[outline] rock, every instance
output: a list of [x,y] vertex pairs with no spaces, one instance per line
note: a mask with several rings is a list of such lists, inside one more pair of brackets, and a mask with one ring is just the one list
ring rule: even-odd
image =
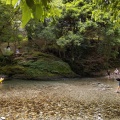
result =
[[3,120],[5,120],[5,117],[1,117],[0,119]]

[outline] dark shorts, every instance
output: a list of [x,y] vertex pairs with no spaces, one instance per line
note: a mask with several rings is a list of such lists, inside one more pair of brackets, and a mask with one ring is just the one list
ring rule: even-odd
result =
[[108,76],[110,76],[110,73],[108,73]]

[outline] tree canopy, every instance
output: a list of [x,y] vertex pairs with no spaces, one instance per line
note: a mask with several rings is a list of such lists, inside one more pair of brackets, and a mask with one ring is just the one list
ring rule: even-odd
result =
[[8,42],[12,41],[11,42],[15,40],[16,38],[17,40],[18,33],[18,29],[16,28],[20,26],[16,26],[19,25],[14,22],[18,20],[16,18],[17,14],[17,12],[15,16],[14,11],[14,10],[12,6],[11,5],[7,5],[3,4],[0,2],[0,41],[3,42]]
[[95,16],[99,13],[99,10],[102,10],[106,12],[107,12],[111,13],[112,17],[110,19],[114,24],[115,22],[116,27],[119,26],[120,26],[120,1],[118,0],[92,0],[93,2],[93,4],[94,2],[96,6],[97,4],[98,10],[98,11],[95,11],[94,14]]
[[[61,7],[58,5],[62,3],[60,2],[63,0],[1,0],[7,3],[7,4],[11,4],[15,7],[13,8],[20,8],[22,11],[22,25],[25,26],[28,21],[32,18],[34,18],[38,20],[44,21],[45,16],[46,17],[50,17],[50,16],[54,17],[59,14],[59,12],[57,8],[57,7]],[[112,17],[109,19],[112,21],[116,24],[117,27],[120,23],[120,18],[119,20],[120,14],[120,4],[119,0],[92,0],[93,4],[94,2],[98,7],[98,12],[94,11],[93,10],[93,15],[95,16],[99,16],[96,14],[100,12],[99,11],[99,10],[103,9],[102,10],[111,12]],[[65,0],[63,1],[64,3],[68,2],[72,2],[74,0]],[[91,2],[87,0],[86,0],[86,2]]]

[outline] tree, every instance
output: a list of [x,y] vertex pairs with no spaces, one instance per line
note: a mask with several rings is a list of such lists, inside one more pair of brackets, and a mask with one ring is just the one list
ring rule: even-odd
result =
[[16,42],[20,41],[21,40],[20,36],[22,36],[21,31],[20,33],[19,29],[21,22],[17,20],[19,20],[19,18],[20,13],[19,12],[15,12],[13,6],[9,5],[6,5],[0,2],[0,41],[1,43],[6,42],[8,43],[8,47],[10,42],[11,42],[15,43],[14,44],[16,48]]
[[[32,18],[34,18],[39,20],[44,21],[44,19],[47,15],[48,17],[51,16],[55,17],[58,13],[59,15],[58,9],[56,9],[55,4],[53,6],[54,1],[57,1],[55,0],[38,0],[40,1],[36,0],[1,0],[3,1],[7,3],[7,4],[11,4],[16,8],[20,7],[22,11],[22,20],[23,24],[21,25],[25,26],[28,21]],[[111,19],[116,25],[117,27],[120,23],[120,18],[119,20],[120,14],[119,14],[120,12],[119,8],[120,4],[119,0],[92,0],[94,4],[98,5],[98,10],[103,9],[105,10],[103,11],[107,11],[111,12],[112,16]],[[63,0],[64,3],[71,2],[74,0]],[[85,0],[87,1],[85,2],[90,2],[91,0]],[[97,14],[96,12],[93,13]],[[56,6],[59,7],[59,5]],[[60,3],[61,5],[61,2]]]
[[98,10],[92,13],[96,16],[99,11],[100,10],[104,10],[102,11],[107,12],[111,13],[112,17],[111,15],[110,20],[115,24],[115,28],[116,27],[120,26],[120,1],[118,0],[92,0],[98,8]]
[[[100,9],[94,4],[89,0],[63,0],[65,1],[63,7],[62,15],[58,20],[56,24],[56,34],[58,39],[57,40],[57,44],[63,47],[64,46],[66,53],[66,58],[69,63],[72,57],[72,60],[74,56],[74,63],[72,61],[72,64],[76,63],[75,64],[76,67],[79,66],[78,71],[80,71],[80,67],[85,73],[90,73],[90,71],[98,71],[103,68],[107,67],[109,61],[115,59],[118,55],[118,49],[117,49],[120,44],[119,35],[120,35],[119,30],[119,28],[114,29],[114,24],[110,20],[113,15],[109,12],[105,12],[104,10]],[[79,35],[78,38],[83,38],[76,43],[80,42],[80,46],[74,44],[74,40],[77,40],[77,36],[75,35]],[[96,12],[96,16],[92,15],[94,10]],[[72,34],[69,34],[69,31],[72,31]],[[73,66],[74,69],[75,68],[74,65]]]
[[12,36],[14,32],[13,25],[14,10],[11,5],[5,5],[1,3],[0,4],[0,37],[1,35],[0,41],[3,42],[8,42],[9,43],[13,38],[13,36]]

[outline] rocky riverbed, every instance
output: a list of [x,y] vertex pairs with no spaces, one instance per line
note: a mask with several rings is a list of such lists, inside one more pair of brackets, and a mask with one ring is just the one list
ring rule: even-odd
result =
[[4,83],[0,85],[0,117],[5,117],[5,120],[120,120],[120,94],[114,92],[117,86],[117,81],[113,80],[115,79],[109,80],[106,78],[84,78],[80,79],[76,78],[78,79],[64,79],[49,81],[34,81],[14,80],[2,82]]

